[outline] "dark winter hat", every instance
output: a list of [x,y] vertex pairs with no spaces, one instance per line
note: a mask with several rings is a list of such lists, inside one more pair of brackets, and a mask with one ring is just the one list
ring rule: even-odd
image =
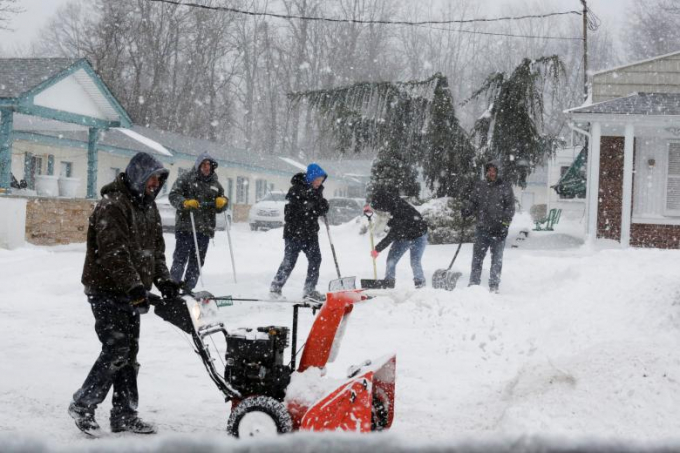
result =
[[485,172],[489,172],[487,171],[492,167],[496,169],[498,173],[499,169],[500,171],[499,167],[498,162],[494,160],[495,161],[490,161],[485,164],[484,169]]
[[195,170],[198,171],[202,163],[207,160],[210,162],[211,166],[211,175],[213,174],[218,167],[218,162],[211,156],[207,153],[203,153],[198,156],[198,157],[195,162],[194,167]]
[[398,198],[398,189],[391,187],[386,186],[382,186],[375,189],[370,199],[370,205],[375,209],[381,211],[390,212],[394,207],[396,201],[395,198]]
[[328,175],[318,164],[312,162],[307,168],[305,179],[307,184],[311,184],[315,179],[319,177],[324,177],[324,183]]
[[152,156],[144,152],[139,152],[131,159],[125,171],[126,176],[129,188],[138,197],[143,198],[145,194],[146,184],[150,177],[154,175],[159,176],[159,192],[170,173],[159,161]]

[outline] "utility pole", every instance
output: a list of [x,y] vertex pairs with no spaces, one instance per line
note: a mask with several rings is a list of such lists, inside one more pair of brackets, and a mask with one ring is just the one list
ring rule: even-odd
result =
[[588,8],[585,0],[580,0],[583,6],[582,21],[583,19],[583,71],[584,93],[584,100],[588,99],[588,31],[587,33],[588,27],[587,18]]

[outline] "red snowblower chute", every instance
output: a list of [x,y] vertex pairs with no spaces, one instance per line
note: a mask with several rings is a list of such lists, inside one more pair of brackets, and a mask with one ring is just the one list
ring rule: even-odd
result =
[[[347,323],[355,304],[370,299],[360,290],[329,292],[325,303],[306,301],[293,303],[292,344],[290,363],[284,363],[284,351],[289,345],[289,327],[273,326],[227,331],[222,322],[213,322],[218,305],[230,305],[232,297],[215,297],[206,292],[185,295],[182,299],[158,301],[155,307],[156,314],[177,326],[192,336],[195,349],[201,358],[210,377],[232,405],[226,431],[237,437],[266,436],[299,430],[320,431],[346,431],[367,432],[388,429],[392,424],[394,417],[396,356],[392,354],[375,360],[367,360],[349,369],[346,377],[337,381],[323,376],[326,365],[334,360],[338,352]],[[298,312],[300,308],[311,309],[316,315],[297,365]],[[223,336],[226,343],[224,374],[218,371],[206,340],[214,335]]]

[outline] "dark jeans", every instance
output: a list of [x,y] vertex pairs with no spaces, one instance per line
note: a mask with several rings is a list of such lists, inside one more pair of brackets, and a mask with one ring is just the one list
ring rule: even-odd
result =
[[477,228],[475,234],[475,241],[473,251],[472,268],[469,283],[471,285],[480,285],[483,262],[487,252],[490,248],[491,256],[491,265],[489,281],[489,286],[497,288],[500,283],[504,246],[505,248],[505,237],[501,235],[495,236],[483,229]]
[[307,294],[314,290],[318,282],[320,265],[322,260],[318,241],[318,237],[303,239],[285,239],[285,245],[284,258],[271,285],[271,290],[279,290],[284,286],[296,264],[300,251],[306,255],[308,263],[307,277],[304,286],[303,294]]
[[[200,271],[196,255],[193,234],[192,232],[181,231],[177,230],[175,233],[176,243],[175,250],[173,254],[173,261],[170,273],[174,281],[180,283],[184,279],[184,289],[191,291],[196,285],[200,275]],[[200,266],[204,264],[210,239],[209,236],[197,232],[197,239],[201,263]]]
[[427,243],[428,236],[427,233],[413,240],[397,240],[392,243],[387,259],[386,268],[386,274],[385,278],[394,280],[396,275],[396,265],[408,249],[410,252],[410,261],[415,283],[420,284],[425,283],[425,278],[421,262]]
[[74,403],[79,406],[93,413],[96,408],[106,397],[113,385],[113,389],[111,418],[135,416],[138,404],[137,376],[140,364],[136,362],[139,348],[140,316],[138,312],[122,305],[127,300],[118,300],[114,297],[106,296],[88,296],[95,319],[95,330],[102,345],[102,350],[82,386],[73,396]]

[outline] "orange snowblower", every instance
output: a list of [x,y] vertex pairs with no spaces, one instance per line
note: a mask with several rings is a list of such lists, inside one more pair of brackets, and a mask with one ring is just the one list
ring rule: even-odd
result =
[[[232,405],[226,431],[237,437],[269,436],[298,430],[321,431],[346,431],[367,432],[388,429],[392,424],[394,417],[396,355],[389,355],[351,367],[343,379],[332,379],[324,376],[327,364],[336,358],[349,317],[357,303],[369,299],[359,290],[329,292],[324,303],[308,301],[293,302],[293,315],[290,363],[284,363],[284,353],[289,344],[289,327],[271,326],[227,331],[222,322],[213,322],[219,305],[230,305],[235,301],[260,301],[256,299],[234,299],[230,297],[215,297],[204,291],[173,300],[158,300],[155,304],[156,314],[180,328],[192,336],[195,349],[201,358],[210,377]],[[311,309],[316,316],[297,364],[298,313],[300,309]],[[214,336],[223,337],[226,342],[225,370],[222,374],[216,367],[207,339]]]

